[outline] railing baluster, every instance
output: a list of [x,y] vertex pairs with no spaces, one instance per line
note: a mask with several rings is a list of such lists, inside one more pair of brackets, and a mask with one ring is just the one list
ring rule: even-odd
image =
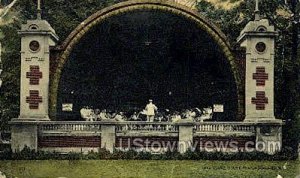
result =
[[233,123],[227,122],[229,123],[215,123],[217,122],[211,123],[207,122],[203,122],[201,123],[195,123],[194,130],[194,132],[198,133],[205,132],[214,132],[218,133],[219,132],[238,133],[251,133],[251,134],[255,133],[255,125],[251,125],[248,123],[236,123],[238,122]]
[[[223,122],[202,122],[200,123],[194,123],[193,130],[195,133],[208,132],[213,133],[211,132],[219,133],[217,132],[224,133],[222,132],[231,133],[248,133],[255,134],[255,125],[250,123],[236,122],[229,123]],[[53,133],[58,132],[90,132],[94,133],[96,131],[101,131],[101,127],[102,123],[101,122],[97,123],[79,122],[48,122],[46,123],[42,123],[39,128],[41,133],[45,133],[49,132]],[[158,123],[138,122],[121,122],[119,123],[115,123],[117,132],[125,132],[123,131],[132,132],[136,131],[159,132],[178,132],[179,125],[172,123],[162,123],[156,122]]]

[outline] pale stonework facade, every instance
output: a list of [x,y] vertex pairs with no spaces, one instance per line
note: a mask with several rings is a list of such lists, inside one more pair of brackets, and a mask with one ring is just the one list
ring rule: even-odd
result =
[[274,27],[270,25],[268,19],[262,19],[249,22],[241,33],[241,35],[238,40],[241,44],[241,46],[246,48],[246,55],[245,98],[245,121],[268,120],[275,120],[274,113],[274,64],[275,38],[277,34],[274,29]]
[[20,107],[20,119],[41,120],[49,119],[48,114],[48,105],[50,66],[50,47],[56,45],[58,38],[54,30],[47,21],[43,20],[29,20],[26,25],[25,23],[19,32],[21,36],[21,72]]

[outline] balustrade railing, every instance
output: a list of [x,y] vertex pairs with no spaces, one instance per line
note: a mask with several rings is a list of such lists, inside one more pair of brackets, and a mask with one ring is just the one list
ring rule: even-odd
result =
[[39,130],[43,132],[75,132],[94,131],[101,131],[101,124],[95,124],[87,122],[68,122],[70,123],[64,122],[53,122],[55,123],[50,122],[48,123],[41,123],[39,126]]
[[178,125],[173,124],[175,123],[162,122],[164,123],[159,123],[137,122],[124,122],[120,123],[117,123],[116,127],[116,131],[118,132],[131,131],[153,131],[170,132],[178,132]]
[[232,122],[226,123],[218,122],[212,123],[205,122],[201,123],[196,123],[194,127],[194,131],[197,132],[248,132],[255,133],[255,125],[251,124],[243,123]]
[[[73,121],[65,122],[59,122],[44,122],[39,124],[39,130],[43,132],[86,132],[84,131],[91,132],[101,132],[101,125],[115,125],[116,129],[116,132],[174,132],[179,132],[179,127],[182,123],[159,122],[155,122],[151,123],[147,122],[113,122],[109,123],[101,122],[79,122]],[[240,122],[203,122],[199,123],[194,123],[194,133],[207,132],[214,132],[235,133],[242,132],[251,133],[255,133],[255,126],[252,122],[252,124]]]

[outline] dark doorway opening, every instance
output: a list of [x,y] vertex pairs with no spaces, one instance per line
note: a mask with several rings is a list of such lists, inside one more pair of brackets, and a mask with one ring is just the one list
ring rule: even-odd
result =
[[[203,30],[193,22],[183,17],[165,12],[144,10],[127,13],[110,18],[92,29],[74,48],[64,68],[60,82],[58,94],[58,120],[80,120],[80,109],[85,106],[114,111],[122,111],[126,112],[143,109],[150,97],[158,107],[175,111],[198,107],[202,108],[218,104],[224,104],[224,113],[214,114],[214,120],[235,120],[237,109],[237,99],[236,84],[234,80],[230,65],[216,42]],[[73,112],[63,112],[62,103],[73,103]]]

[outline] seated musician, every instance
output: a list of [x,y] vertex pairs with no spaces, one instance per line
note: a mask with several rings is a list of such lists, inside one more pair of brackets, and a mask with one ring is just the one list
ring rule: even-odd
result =
[[98,118],[100,120],[108,120],[109,118],[108,113],[107,115],[106,109],[104,109],[99,113]]
[[121,121],[122,122],[126,120],[126,119],[123,112],[121,112],[117,113],[114,117],[115,120],[117,121]]
[[171,122],[178,122],[182,119],[180,113],[177,111],[175,111],[173,115],[171,117]]
[[80,111],[81,117],[87,121],[94,121],[95,117],[95,115],[93,109],[92,109],[87,106],[83,107]]
[[132,116],[130,118],[131,121],[138,121],[138,116],[137,112],[134,112]]

